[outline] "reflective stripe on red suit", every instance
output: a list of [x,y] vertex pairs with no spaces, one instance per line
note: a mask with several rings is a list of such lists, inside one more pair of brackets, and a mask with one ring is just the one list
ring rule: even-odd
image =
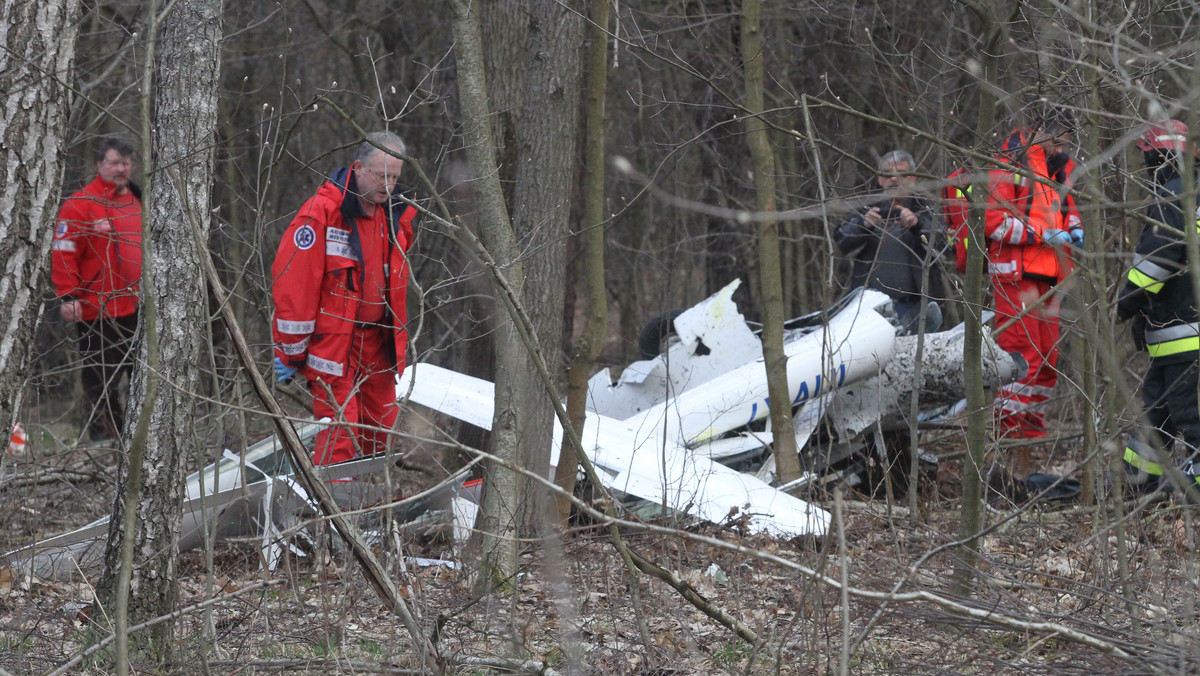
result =
[[[994,410],[999,435],[1021,438],[1045,436],[1045,407],[1056,383],[1061,300],[1057,292],[1038,302],[1072,271],[1072,263],[1066,251],[1043,242],[1046,229],[1068,230],[1079,225],[1079,217],[1072,198],[1066,192],[1067,187],[1052,180],[1043,147],[1030,144],[1027,133],[1014,132],[1006,144],[1011,153],[998,158],[1001,162],[1025,169],[1027,176],[1003,168],[990,171],[985,233],[988,240],[988,270],[993,283],[997,328],[1024,314],[996,337],[1002,350],[1021,353],[1030,366],[1025,378],[998,389]],[[1074,166],[1070,161],[1057,178],[1065,180]]]
[[137,312],[142,260],[141,242],[142,238],[141,204],[137,187],[131,184],[128,192],[117,194],[115,185],[97,178],[65,201],[58,216],[51,254],[51,277],[57,295],[82,301],[81,320],[91,322],[101,317],[112,318],[131,316]]
[[[275,312],[272,327],[276,356],[305,375],[314,398],[314,416],[350,424],[327,429],[318,436],[313,462],[322,465],[354,458],[357,444],[364,455],[383,450],[387,435],[353,427],[360,424],[390,428],[396,417],[394,373],[404,366],[406,345],[406,297],[409,271],[405,253],[412,244],[415,209],[399,203],[390,210],[382,204],[370,218],[364,214],[356,196],[345,187],[354,177],[344,168],[318,189],[317,194],[305,203],[283,235],[272,269]],[[359,325],[364,277],[385,281],[384,299],[390,311],[378,325]],[[363,247],[387,246],[387,254],[371,257],[385,267],[372,275],[363,275]]]

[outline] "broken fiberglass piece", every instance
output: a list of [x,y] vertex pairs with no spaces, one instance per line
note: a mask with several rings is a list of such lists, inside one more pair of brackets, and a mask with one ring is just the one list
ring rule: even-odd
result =
[[[747,515],[752,528],[785,537],[806,534],[824,534],[829,522],[829,514],[824,510],[773,488],[760,480],[725,467],[695,453],[677,443],[662,443],[659,436],[640,437],[624,422],[589,412],[581,435],[585,451],[598,469],[606,488],[664,506],[669,510],[720,523],[732,515]],[[493,383],[428,364],[409,366],[398,382],[398,395],[408,394],[411,401],[463,420],[465,415],[486,422],[485,429],[491,426],[490,412],[494,409]],[[556,420],[552,460],[556,462],[561,443],[561,427]],[[444,396],[448,386],[455,390],[455,396]]]
[[[275,533],[263,544],[266,560],[277,559],[281,528],[274,524],[294,522],[320,512],[302,492],[297,492],[288,459],[276,437],[270,436],[250,446],[243,457],[226,450],[221,459],[186,477],[179,547],[184,552],[202,544],[206,533],[213,533],[217,538]],[[44,579],[60,579],[94,571],[101,565],[109,528],[109,517],[103,517],[81,528],[42,540],[32,545],[0,554],[0,566],[15,565]],[[378,472],[390,461],[385,455],[317,468],[342,508],[376,503],[381,499],[380,486],[363,482],[338,482],[333,480]],[[311,422],[295,425],[301,440],[310,445],[317,432],[328,423]]]

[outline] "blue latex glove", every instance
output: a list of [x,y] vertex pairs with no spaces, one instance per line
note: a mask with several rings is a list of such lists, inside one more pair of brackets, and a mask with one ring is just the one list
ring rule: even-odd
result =
[[1072,228],[1069,232],[1071,238],[1071,242],[1074,246],[1082,248],[1084,245],[1084,232],[1082,228]]
[[1072,239],[1071,235],[1067,230],[1053,229],[1046,229],[1043,233],[1043,240],[1048,244],[1056,246],[1063,246],[1071,243]]
[[277,382],[285,384],[291,380],[298,371],[298,367],[294,367],[284,364],[280,358],[276,357],[274,360],[274,367],[277,377]]

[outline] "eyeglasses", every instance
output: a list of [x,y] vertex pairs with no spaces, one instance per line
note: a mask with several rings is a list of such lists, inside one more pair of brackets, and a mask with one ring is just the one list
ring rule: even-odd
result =
[[399,177],[399,172],[394,172],[390,173],[378,171],[364,167],[359,172],[373,176],[382,181],[388,182],[389,181],[393,183],[397,182]]

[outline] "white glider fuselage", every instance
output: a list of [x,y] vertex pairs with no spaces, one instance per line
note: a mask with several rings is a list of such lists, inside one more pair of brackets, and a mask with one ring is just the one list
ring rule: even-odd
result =
[[[770,410],[761,344],[729,298],[739,283],[734,282],[712,297],[674,318],[679,339],[664,355],[631,365],[614,384],[605,369],[590,380],[587,417],[581,439],[585,453],[602,473],[607,487],[674,510],[718,523],[732,516],[748,515],[751,527],[777,535],[824,534],[830,518],[826,511],[780,491],[754,477],[728,468],[689,448],[766,418]],[[845,384],[873,376],[891,358],[896,329],[875,309],[890,302],[884,294],[864,292],[817,330],[792,333],[786,344],[790,407]],[[410,365],[398,382],[398,396],[484,428],[490,428],[495,395],[491,383],[426,364]],[[556,420],[551,463],[556,464],[562,441],[561,427]]]

